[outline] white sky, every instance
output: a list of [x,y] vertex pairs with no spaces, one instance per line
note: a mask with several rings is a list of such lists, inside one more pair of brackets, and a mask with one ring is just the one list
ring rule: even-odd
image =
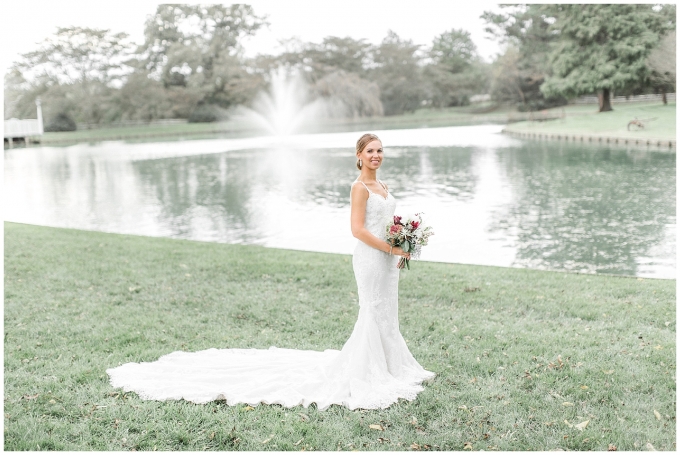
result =
[[[480,16],[484,10],[499,10],[495,2],[486,0],[464,4],[447,0],[391,1],[377,0],[242,0],[252,5],[257,15],[267,15],[270,25],[243,43],[247,55],[279,53],[278,40],[297,37],[303,41],[319,42],[327,36],[363,38],[372,43],[379,43],[391,28],[401,37],[413,40],[417,44],[429,45],[435,36],[452,28],[462,28],[470,32],[481,56],[488,61],[501,50],[498,44],[486,38]],[[127,32],[134,41],[142,43],[145,18],[155,11],[158,0],[87,0],[1,0],[0,15],[3,19],[0,28],[0,63],[3,73],[19,55],[35,49],[37,43],[54,33],[57,27],[78,26],[110,29],[115,32]]]

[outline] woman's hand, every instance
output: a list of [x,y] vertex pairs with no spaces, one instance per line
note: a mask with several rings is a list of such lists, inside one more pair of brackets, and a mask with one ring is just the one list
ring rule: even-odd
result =
[[403,257],[407,259],[410,259],[410,253],[404,252],[401,247],[393,247],[392,252],[393,255],[395,255]]

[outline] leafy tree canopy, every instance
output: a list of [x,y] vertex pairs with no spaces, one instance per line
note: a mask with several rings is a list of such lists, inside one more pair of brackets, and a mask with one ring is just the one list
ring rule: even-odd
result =
[[[541,5],[542,10],[555,21],[550,30],[559,35],[559,42],[551,54],[552,74],[541,87],[541,91],[548,96],[575,97],[584,94],[602,91],[607,105],[610,91],[622,89],[647,77],[649,72],[645,61],[650,52],[659,41],[659,37],[675,23],[674,15],[670,16],[665,6],[659,7],[647,4],[565,4],[561,5]],[[605,105],[601,110],[610,110]]]
[[478,59],[477,49],[471,38],[470,33],[461,29],[453,29],[443,33],[435,38],[430,53],[431,57],[436,64],[440,65],[452,73],[460,73],[470,68],[473,62]]
[[56,34],[46,39],[37,50],[22,55],[22,59],[14,65],[23,75],[27,79],[40,79],[54,83],[85,83],[93,81],[109,84],[122,79],[129,73],[129,69],[123,66],[133,51],[132,45],[129,41],[126,33],[112,33],[108,30],[79,27],[57,28]]

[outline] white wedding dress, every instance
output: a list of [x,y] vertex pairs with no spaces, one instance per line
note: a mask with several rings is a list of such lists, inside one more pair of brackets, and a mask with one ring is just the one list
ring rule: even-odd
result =
[[[112,386],[137,393],[141,399],[158,400],[184,400],[201,403],[224,399],[230,405],[243,403],[255,406],[260,403],[281,405],[287,407],[316,405],[321,411],[333,404],[354,408],[371,409],[386,408],[401,398],[412,401],[423,388],[420,383],[436,375],[422,368],[411,354],[399,330],[398,317],[398,289],[399,271],[396,267],[399,257],[386,254],[359,241],[354,251],[353,266],[358,288],[360,310],[352,334],[341,350],[312,351],[271,347],[267,349],[211,349],[195,352],[178,351],[163,356],[154,362],[129,363],[107,370]],[[385,227],[394,214],[396,203],[391,193],[385,197],[369,190],[364,226],[375,236],[385,239]]]

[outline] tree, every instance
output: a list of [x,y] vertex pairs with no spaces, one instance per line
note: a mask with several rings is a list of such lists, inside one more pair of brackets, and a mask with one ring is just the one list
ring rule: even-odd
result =
[[317,93],[327,104],[327,116],[356,117],[382,116],[384,112],[382,103],[380,99],[380,90],[377,84],[361,78],[356,74],[339,70],[325,76],[314,85]]
[[671,90],[675,90],[676,82],[676,32],[673,30],[664,36],[652,51],[648,57],[646,62],[651,72],[650,79],[652,85],[662,92],[663,103],[667,105],[666,93]]
[[434,39],[432,47],[429,53],[434,63],[438,65],[452,73],[460,73],[470,68],[474,61],[478,60],[477,48],[471,39],[469,32],[461,29],[453,29],[439,35]]
[[502,102],[514,101],[518,99],[525,105],[527,104],[527,97],[525,91],[526,86],[523,83],[523,76],[519,67],[519,63],[521,58],[519,50],[513,46],[507,48],[504,54],[499,56],[494,62],[492,66],[491,98],[497,101]]
[[46,39],[37,50],[23,54],[21,60],[14,65],[26,78],[37,77],[46,77],[57,83],[81,83],[98,82],[109,85],[119,85],[130,71],[125,65],[133,50],[133,45],[129,42],[127,33],[112,33],[108,30],[79,27],[58,28],[55,35]]
[[427,105],[435,107],[445,107],[467,105],[471,96],[487,89],[488,69],[478,56],[476,47],[470,37],[470,33],[461,29],[452,29],[436,37],[428,53],[431,59],[432,63],[423,67],[423,76],[428,88]]
[[561,5],[540,5],[545,13],[555,18],[552,30],[560,36],[558,44],[552,52],[550,61],[553,73],[540,88],[546,96],[574,97],[598,91],[600,100],[600,112],[612,110],[610,100],[611,92],[636,84],[648,77],[649,73],[645,62],[650,52],[658,42],[660,37],[675,21],[653,5],[643,4],[565,4]]
[[126,33],[113,33],[108,30],[95,29],[80,27],[57,28],[56,34],[43,41],[37,50],[23,54],[10,70],[11,76],[5,80],[5,96],[13,100],[10,106],[23,116],[35,112],[34,102],[37,97],[42,98],[44,115],[48,120],[62,113],[80,122],[97,122],[109,120],[118,115],[111,105],[116,89],[122,85],[132,70],[127,64],[133,49]]
[[486,11],[481,16],[487,23],[485,31],[506,46],[506,51],[494,64],[492,80],[492,98],[503,102],[512,101],[518,103],[519,110],[538,110],[566,103],[562,97],[548,98],[541,92],[540,87],[551,70],[548,57],[558,37],[550,28],[555,19],[547,15],[541,5],[499,5],[507,12],[497,13]]
[[316,80],[339,70],[349,73],[353,73],[360,76],[365,74],[368,67],[370,65],[372,46],[361,39],[359,41],[349,37],[342,38],[330,36],[323,39],[322,44],[315,44],[311,43],[306,46],[302,54],[303,62],[308,65],[315,75],[314,80]]
[[165,87],[183,87],[198,94],[201,102],[226,107],[249,101],[263,82],[260,77],[253,78],[244,68],[241,56],[242,50],[239,43],[242,38],[252,35],[265,24],[264,19],[256,15],[251,6],[240,4],[228,5],[207,5],[166,4],[158,6],[155,14],[147,20],[145,28],[145,44],[139,49],[141,63],[151,75],[162,81]]
[[376,82],[380,89],[380,96],[386,115],[395,115],[414,110],[422,106],[422,102],[427,96],[420,63],[422,58],[418,52],[421,46],[415,44],[410,40],[402,40],[394,31],[389,31],[387,36],[373,51],[373,63],[375,67],[368,72],[368,78]]

